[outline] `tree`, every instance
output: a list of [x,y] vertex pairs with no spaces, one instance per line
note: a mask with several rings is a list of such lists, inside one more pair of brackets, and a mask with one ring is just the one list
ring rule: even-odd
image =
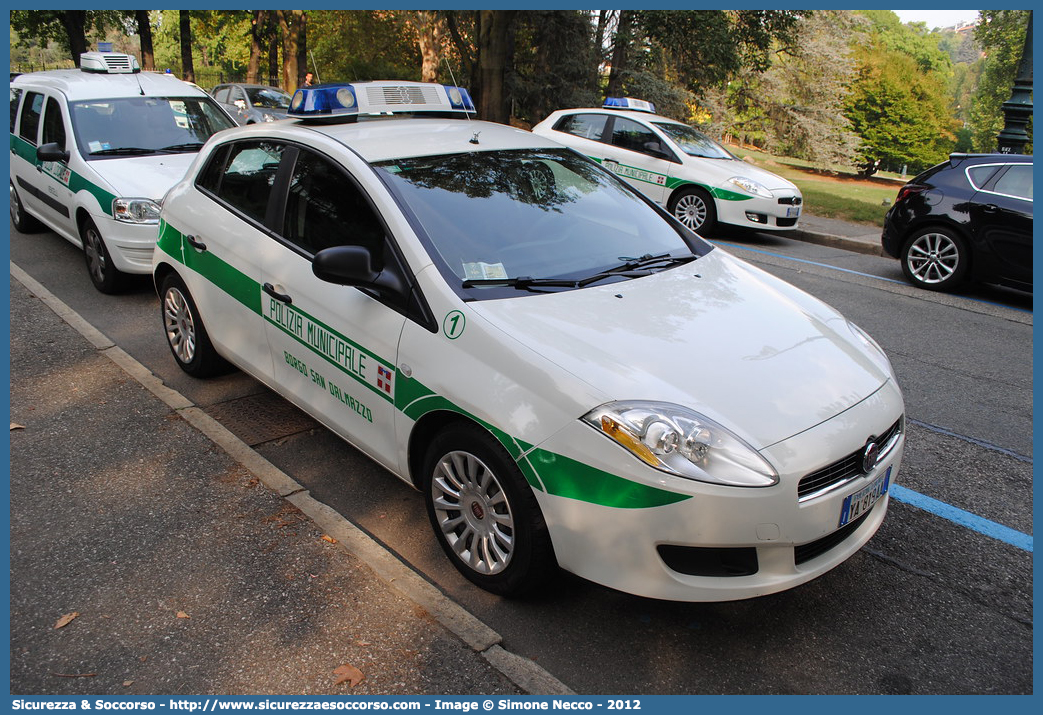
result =
[[155,62],[150,18],[148,10],[139,10],[134,12],[137,30],[139,36],[141,56],[140,59],[140,64],[143,69],[155,69]]
[[81,54],[87,51],[86,35],[89,30],[103,32],[105,27],[118,21],[116,11],[88,10],[11,10],[10,15],[11,26],[21,38],[33,38],[45,44],[52,40],[58,42],[68,53],[75,66],[79,67]]
[[[1029,14],[1029,10],[988,10],[980,12],[978,24],[975,29],[975,38],[986,54],[979,83],[971,104],[969,124],[972,131],[974,148],[978,151],[995,151],[997,133],[1003,128],[1004,120],[1001,108],[1003,103],[1009,99],[1021,56]],[[1031,143],[1024,148],[1027,153],[1032,152]],[[1031,138],[1032,128],[1031,121],[1028,130]]]
[[179,10],[179,33],[181,57],[182,75],[182,79],[189,82],[195,82],[195,75],[192,51],[191,24],[191,11],[187,10]]
[[282,88],[291,94],[296,91],[298,80],[298,53],[300,37],[304,14],[303,10],[292,10],[288,11],[278,10],[277,15],[282,38],[283,59],[282,70]]

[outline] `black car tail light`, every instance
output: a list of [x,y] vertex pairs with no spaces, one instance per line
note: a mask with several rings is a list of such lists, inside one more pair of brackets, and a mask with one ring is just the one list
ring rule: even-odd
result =
[[928,186],[913,184],[906,184],[899,189],[895,204],[896,203],[900,203],[915,195],[922,193],[928,189]]

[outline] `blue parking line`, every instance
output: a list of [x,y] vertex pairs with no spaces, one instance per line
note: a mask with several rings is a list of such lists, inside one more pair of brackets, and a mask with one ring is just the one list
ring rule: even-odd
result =
[[989,520],[899,485],[895,485],[890,489],[891,497],[897,501],[911,505],[982,534],[1031,553],[1033,552],[1033,537],[1029,535]]

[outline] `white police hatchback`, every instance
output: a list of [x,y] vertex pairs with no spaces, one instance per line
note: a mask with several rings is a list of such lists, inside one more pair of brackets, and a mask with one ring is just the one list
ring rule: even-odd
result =
[[539,587],[557,566],[615,589],[657,598],[707,601],[747,598],[786,589],[823,574],[855,553],[881,525],[899,468],[904,441],[903,402],[889,362],[877,344],[829,306],[708,244],[590,160],[538,135],[472,119],[474,105],[460,88],[400,82],[372,82],[297,90],[289,121],[238,128],[214,137],[164,202],[154,265],[164,331],[175,360],[192,376],[214,375],[232,362],[295,403],[424,495],[433,530],[453,564],[473,582],[496,593],[515,595]]
[[89,276],[96,288],[109,294],[119,289],[123,274],[149,274],[158,230],[159,199],[182,175],[210,135],[235,124],[207,94],[169,75],[141,71],[134,56],[110,52],[91,52],[81,55],[81,69],[38,72],[20,75],[11,81],[10,212],[17,230],[29,233],[44,225],[83,249]]
[[628,98],[608,98],[602,108],[557,110],[531,130],[571,147],[600,163],[666,209],[691,230],[707,233],[718,223],[760,230],[788,230],[797,227],[802,208],[802,194],[793,183],[775,174],[740,160],[723,146],[684,123],[656,114],[652,103]]

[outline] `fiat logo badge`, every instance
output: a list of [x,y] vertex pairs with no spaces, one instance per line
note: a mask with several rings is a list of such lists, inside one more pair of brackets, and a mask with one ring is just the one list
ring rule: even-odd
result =
[[862,457],[862,471],[867,475],[877,464],[880,457],[880,447],[875,441],[871,440],[865,446]]

